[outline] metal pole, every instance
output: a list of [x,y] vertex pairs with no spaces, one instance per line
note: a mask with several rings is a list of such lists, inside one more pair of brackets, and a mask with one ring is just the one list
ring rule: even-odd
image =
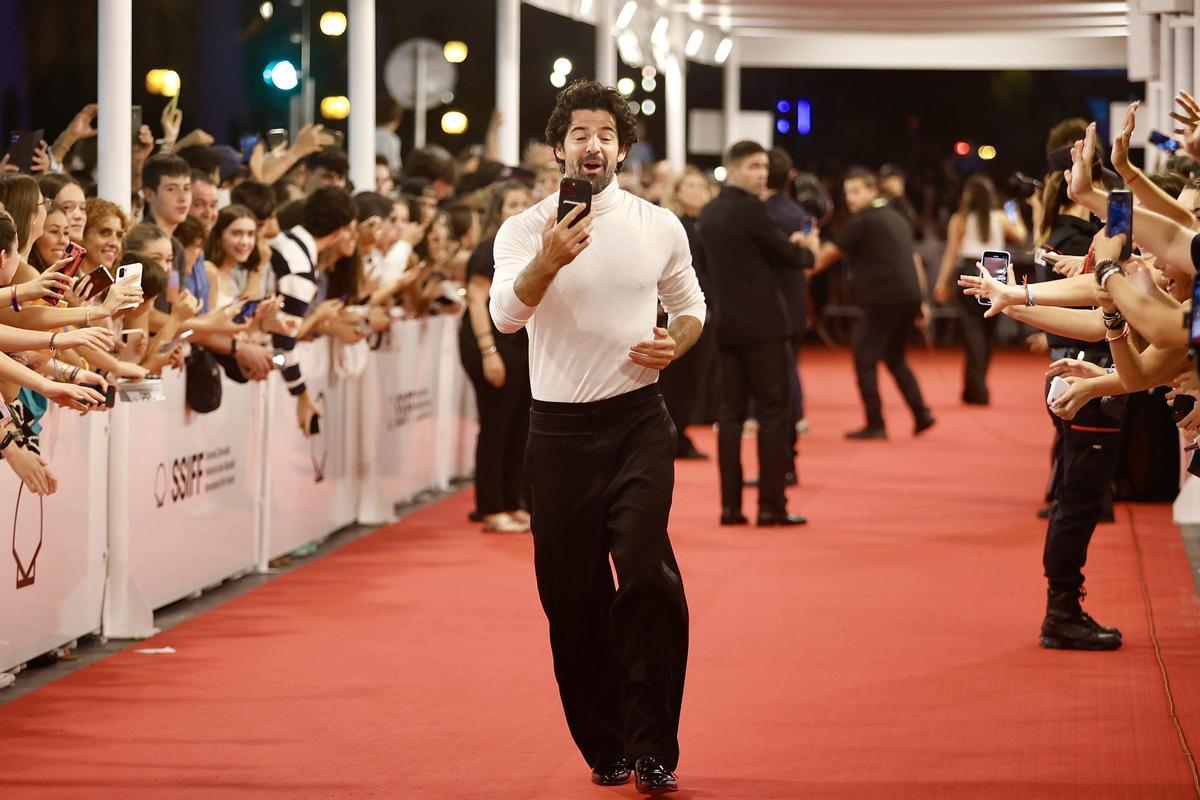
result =
[[613,15],[612,0],[596,0],[594,10],[596,17],[596,80],[606,86],[615,86],[617,79],[617,57],[615,43],[612,35],[613,23]]
[[132,0],[98,0],[98,72],[97,99],[99,108],[97,145],[100,156],[97,167],[99,197],[112,201],[128,212],[131,200],[132,141],[134,133],[131,128],[132,62]]
[[307,1],[302,7],[301,73],[302,77],[301,90],[302,104],[301,117],[304,125],[310,125],[314,123],[315,117],[315,88],[311,76],[311,42],[312,30],[311,21],[312,11]]
[[[1161,14],[1159,30],[1160,41],[1159,56],[1159,81],[1162,87],[1162,101],[1155,111],[1161,131],[1171,129],[1174,123],[1168,114],[1173,110],[1174,98],[1176,92],[1175,75],[1174,35],[1170,25],[1170,16]],[[1151,152],[1156,152],[1154,169],[1158,169],[1165,161],[1165,156],[1155,148]]]
[[723,95],[724,121],[724,145],[725,149],[732,145],[737,135],[737,117],[740,110],[740,76],[739,49],[736,41],[725,63]]
[[665,96],[666,128],[666,156],[674,174],[680,174],[686,165],[686,63],[684,35],[686,31],[684,21],[684,15],[676,13],[671,16],[671,24],[669,29],[670,51],[666,66]]
[[497,0],[496,106],[501,110],[505,120],[498,133],[500,157],[503,162],[515,166],[520,160],[520,95],[519,78],[520,18],[521,0]]
[[375,0],[350,0],[348,8],[349,14],[348,46],[349,64],[349,97],[351,104],[349,123],[348,150],[350,158],[350,179],[358,190],[374,190],[374,138],[376,95],[375,67],[376,59],[376,37]]
[[417,149],[426,145],[427,103],[426,89],[427,79],[427,59],[429,55],[424,41],[417,41],[416,62],[414,73],[414,145]]

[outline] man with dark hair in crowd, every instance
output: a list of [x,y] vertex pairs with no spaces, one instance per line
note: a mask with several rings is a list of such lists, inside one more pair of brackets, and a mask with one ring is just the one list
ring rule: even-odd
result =
[[216,222],[220,207],[219,186],[213,182],[210,174],[193,168],[191,185],[192,191],[192,201],[189,212],[189,216],[193,217],[202,224],[206,233],[211,231]]
[[[789,432],[792,438],[793,459],[791,477],[795,478],[796,435],[807,430],[803,399],[803,389],[799,370],[798,359],[807,327],[807,284],[803,270],[777,270],[789,317],[792,360],[795,365],[792,374],[790,403],[791,421]],[[783,148],[775,147],[768,152],[767,188],[764,197],[768,213],[775,224],[789,237],[798,231],[813,230],[815,222],[789,193],[795,172],[792,158]]]
[[915,257],[915,244],[910,223],[880,196],[875,174],[857,167],[848,172],[844,180],[845,202],[852,216],[834,240],[822,244],[812,274],[819,273],[841,259],[849,260],[854,300],[860,312],[854,331],[853,342],[856,376],[866,415],[866,427],[846,434],[847,440],[887,439],[878,386],[877,364],[882,360],[892,374],[914,417],[914,435],[931,428],[935,421],[905,356],[909,333],[914,323],[925,326],[929,318],[925,275]]
[[[688,642],[688,614],[681,576],[668,536],[676,444],[673,426],[656,384],[660,371],[690,348],[700,335],[706,310],[683,227],[672,212],[652,206],[622,190],[614,177],[636,139],[634,118],[624,97],[613,88],[581,79],[560,92],[545,135],[567,177],[592,183],[590,213],[579,203],[558,223],[556,194],[506,221],[497,235],[490,312],[499,332],[510,334],[529,326],[532,405],[527,461],[536,506],[532,522],[536,579],[549,626],[556,678],[569,728],[598,785],[627,783],[632,759],[639,792],[675,791],[678,733]],[[668,328],[655,327],[659,300],[669,313]],[[619,585],[614,588],[610,563],[615,565]]]
[[[353,199],[345,189],[334,186],[324,186],[315,190],[304,204],[302,224],[285,231],[271,242],[271,266],[278,292],[283,298],[282,314],[302,320],[309,313],[310,305],[318,293],[318,266],[326,254],[335,258],[353,255],[356,244],[356,211]],[[315,432],[314,422],[323,413],[314,398],[308,394],[294,349],[297,338],[293,335],[273,334],[274,347],[284,352],[285,360],[282,375],[290,394],[297,398],[297,421],[306,438]],[[324,302],[321,307],[332,313],[337,309]]]
[[192,204],[192,167],[178,155],[156,154],[147,159],[142,172],[142,192],[145,199],[147,220],[152,221],[171,237],[175,229],[188,215]]
[[348,157],[344,150],[336,147],[325,147],[305,157],[304,163],[306,174],[303,188],[306,195],[311,195],[316,189],[326,186],[332,186],[345,189],[349,170],[349,162]]
[[761,197],[766,189],[769,159],[766,150],[754,141],[740,141],[731,146],[725,158],[728,179],[719,196],[706,205],[700,216],[699,229],[707,263],[720,301],[716,308],[717,340],[722,387],[719,416],[718,444],[722,510],[721,525],[746,525],[749,521],[742,513],[743,475],[741,461],[742,428],[751,399],[758,422],[759,496],[757,522],[758,526],[803,525],[807,519],[787,512],[785,490],[789,461],[789,398],[794,362],[789,341],[792,328],[777,270],[801,270],[812,265],[817,234],[792,233],[789,239],[772,220]]
[[451,153],[438,145],[426,145],[410,153],[405,166],[404,175],[406,182],[413,179],[426,179],[439,200],[444,200],[454,194],[457,175],[456,163]]

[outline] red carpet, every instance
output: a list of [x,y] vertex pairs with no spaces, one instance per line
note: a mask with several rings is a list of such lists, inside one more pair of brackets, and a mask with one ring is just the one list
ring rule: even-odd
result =
[[[1049,427],[1040,398],[1042,360],[1025,356],[1002,356],[993,371],[994,406],[972,410],[957,405],[958,357],[918,358],[919,372],[940,423],[917,441],[893,390],[887,395],[891,442],[847,445],[840,434],[861,422],[848,357],[814,352],[803,363],[814,435],[802,446],[802,487],[791,492],[792,509],[811,516],[807,530],[719,529],[714,462],[681,465],[672,531],[691,605],[693,642],[682,728],[681,798],[779,800],[806,798],[1015,798],[1165,799],[1197,797],[1150,635],[1150,608],[1180,723],[1194,747],[1200,740],[1200,619],[1188,564],[1166,506],[1120,508],[1119,523],[1100,527],[1091,550],[1088,608],[1100,621],[1122,628],[1127,646],[1114,654],[1044,652],[1035,643],[1045,597],[1040,565],[1043,525],[1033,518],[1046,476]],[[176,648],[176,655],[120,654],[0,709],[0,798],[485,798],[501,800],[634,797],[633,788],[593,789],[561,719],[526,537],[485,536],[463,521],[472,500],[463,493],[145,643]],[[701,449],[714,451],[711,432],[697,436]]]

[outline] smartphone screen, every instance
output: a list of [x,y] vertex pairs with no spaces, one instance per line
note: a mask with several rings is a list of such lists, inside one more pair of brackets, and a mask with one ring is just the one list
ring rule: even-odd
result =
[[1157,130],[1152,130],[1149,136],[1149,141],[1160,149],[1166,152],[1172,153],[1176,152],[1179,146],[1179,142],[1173,138],[1169,137]]
[[1018,222],[1019,218],[1019,203],[1015,200],[1010,200],[1005,202],[1003,207],[1006,214],[1010,221],[1014,223]]
[[274,151],[287,145],[288,137],[288,133],[287,129],[277,128],[268,131],[266,135],[266,145],[269,150]]
[[1120,258],[1124,261],[1130,257],[1132,244],[1133,199],[1130,190],[1114,190],[1109,193],[1108,204],[1107,233],[1109,237],[1114,237],[1120,234],[1126,234]]
[[572,225],[576,224],[590,213],[592,190],[591,181],[568,178],[564,178],[560,184],[558,209],[557,214],[557,221],[561,222],[577,205],[585,205],[585,211],[575,221]]
[[806,217],[802,223],[801,228],[801,232],[806,236],[812,233],[814,226],[814,220],[810,217]]
[[[985,251],[981,260],[984,268],[994,279],[1006,284],[1008,280],[1008,269],[1011,259],[1010,254],[1004,251]],[[977,301],[982,305],[991,306],[991,301],[984,297],[976,297]]]
[[1197,313],[1197,309],[1200,308],[1200,280],[1194,281],[1193,295],[1190,340],[1193,347],[1200,347],[1200,314]]
[[253,134],[241,137],[240,142],[240,147],[242,155],[242,164],[248,164],[253,154],[255,148],[260,140],[257,135]]

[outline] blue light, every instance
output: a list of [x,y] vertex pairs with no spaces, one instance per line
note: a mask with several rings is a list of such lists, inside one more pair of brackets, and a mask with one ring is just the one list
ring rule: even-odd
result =
[[790,122],[786,119],[781,119],[776,122],[776,129],[781,134],[786,134],[790,132],[791,128]]
[[283,91],[290,91],[296,88],[299,82],[296,67],[288,60],[278,60],[268,63],[263,72],[263,79],[268,85]]
[[812,129],[812,110],[810,101],[802,99],[796,102],[797,121],[796,126],[796,131],[801,135],[808,135]]
[[789,102],[785,100],[781,100],[777,102],[776,107],[778,113],[782,114],[786,114],[790,112],[791,106]]

